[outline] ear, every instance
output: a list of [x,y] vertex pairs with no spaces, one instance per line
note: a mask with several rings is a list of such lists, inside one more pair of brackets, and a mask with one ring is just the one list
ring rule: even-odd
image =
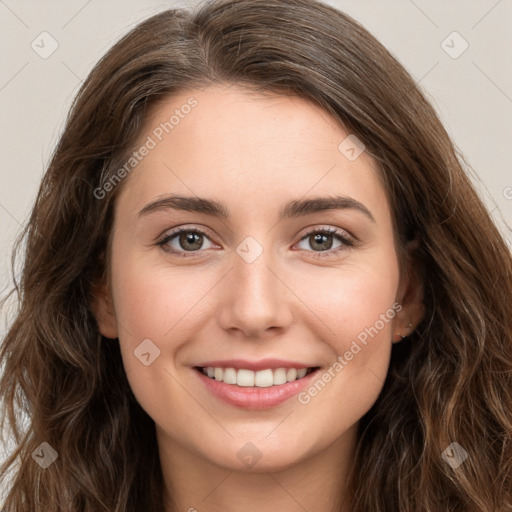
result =
[[402,309],[396,314],[394,326],[393,343],[399,342],[411,334],[422,320],[425,314],[424,297],[424,289],[421,269],[415,257],[415,251],[418,246],[417,240],[411,240],[406,245],[406,268],[402,269],[400,282],[397,293],[397,302],[402,305]]
[[114,339],[118,337],[118,330],[112,295],[109,287],[104,285],[103,285],[93,287],[93,297],[92,310],[97,322],[100,333],[104,336],[108,338]]

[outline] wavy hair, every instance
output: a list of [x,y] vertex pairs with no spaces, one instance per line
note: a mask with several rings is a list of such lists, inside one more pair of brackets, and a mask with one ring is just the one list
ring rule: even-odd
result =
[[[408,240],[417,239],[416,264],[424,286],[425,317],[413,334],[393,347],[388,375],[378,400],[360,421],[360,433],[350,479],[352,494],[351,512],[381,512],[511,511],[512,505],[512,264],[510,252],[465,172],[462,159],[428,100],[400,63],[356,21],[340,11],[314,0],[215,0],[189,10],[166,10],[142,22],[115,44],[94,67],[77,94],[45,174],[28,221],[15,246],[14,259],[23,254],[22,274],[8,297],[16,296],[17,308],[0,350],[2,427],[16,443],[0,468],[0,477],[11,482],[3,506],[7,512],[130,512],[162,509],[162,478],[157,449],[154,423],[137,403],[125,376],[118,344],[102,338],[91,308],[95,286],[107,279],[114,204],[123,182],[99,200],[93,192],[111,179],[132,150],[150,107],[173,94],[193,87],[224,83],[305,98],[315,102],[364,142],[367,151],[377,162],[391,207],[399,256]],[[58,452],[58,460],[44,470],[32,458],[43,441]],[[469,454],[457,469],[446,463],[441,454],[455,441]]]

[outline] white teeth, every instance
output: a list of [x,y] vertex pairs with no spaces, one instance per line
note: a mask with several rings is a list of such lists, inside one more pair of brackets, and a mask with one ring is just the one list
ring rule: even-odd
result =
[[301,369],[297,370],[297,378],[299,379],[305,376],[307,371],[306,367]]
[[249,387],[255,386],[254,385],[255,374],[253,371],[245,369],[239,369],[237,373],[237,382],[236,382],[238,386]]
[[286,377],[288,382],[290,382],[297,379],[297,371],[295,368],[291,368],[287,370]]
[[236,384],[237,382],[237,373],[235,369],[233,368],[227,368],[225,369],[224,370],[223,381],[228,384]]
[[279,368],[273,371],[273,384],[275,385],[279,385],[283,384],[287,382],[286,377],[286,369],[284,368]]
[[270,369],[266,369],[268,370],[264,370],[255,372],[254,384],[258,387],[269,387],[273,385],[273,371]]
[[225,368],[213,367],[202,368],[202,372],[209,377],[227,384],[236,385],[243,387],[269,387],[275,385],[281,385],[304,377],[308,372],[307,368],[296,369],[290,368],[267,369],[254,372],[254,371],[246,369]]

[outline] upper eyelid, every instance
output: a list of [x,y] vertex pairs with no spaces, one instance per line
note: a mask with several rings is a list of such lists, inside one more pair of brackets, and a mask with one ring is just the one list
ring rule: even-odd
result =
[[215,237],[211,235],[208,229],[203,227],[199,227],[193,226],[195,227],[184,225],[186,226],[181,226],[164,231],[161,235],[157,237],[157,241],[160,242],[164,240],[173,238],[181,232],[186,231],[191,231],[198,232],[207,236],[211,239],[214,239]]
[[301,236],[301,239],[313,232],[327,232],[330,234],[336,235],[345,234],[349,236],[350,238],[355,239],[354,235],[352,235],[347,229],[331,226],[311,226],[305,229]]

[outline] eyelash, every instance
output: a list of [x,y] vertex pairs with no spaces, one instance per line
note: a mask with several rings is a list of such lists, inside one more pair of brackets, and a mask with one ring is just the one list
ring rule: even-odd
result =
[[[328,228],[314,228],[305,233],[301,238],[299,242],[309,237],[310,235],[318,233],[334,235],[343,245],[338,249],[323,251],[305,251],[308,252],[312,252],[316,258],[322,258],[334,256],[353,247],[357,244],[356,240],[347,236],[346,232],[335,228],[330,227]],[[209,235],[203,230],[196,228],[180,228],[165,235],[164,238],[157,242],[157,245],[161,247],[166,252],[181,257],[196,257],[191,254],[202,252],[201,250],[195,251],[178,251],[171,249],[166,245],[174,238],[182,233],[198,233],[210,239]]]

